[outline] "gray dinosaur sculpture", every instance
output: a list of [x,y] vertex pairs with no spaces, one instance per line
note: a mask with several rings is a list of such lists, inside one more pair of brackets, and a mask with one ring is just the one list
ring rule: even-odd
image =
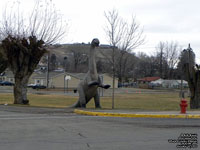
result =
[[89,70],[86,75],[84,79],[79,84],[77,89],[79,93],[79,98],[78,100],[72,107],[76,108],[79,107],[85,108],[87,103],[93,98],[94,98],[95,106],[97,108],[101,108],[100,103],[100,99],[98,91],[98,87],[105,88],[103,89],[107,89],[111,86],[109,85],[103,85],[103,84],[97,72],[95,57],[95,48],[98,47],[100,42],[98,42],[100,41],[96,38],[92,40],[90,48],[89,59]]

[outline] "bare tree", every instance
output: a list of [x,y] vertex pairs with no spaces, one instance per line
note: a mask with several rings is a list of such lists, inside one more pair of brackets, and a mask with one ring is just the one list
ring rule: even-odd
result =
[[8,66],[14,74],[15,81],[14,90],[14,104],[25,104],[29,103],[27,96],[27,85],[29,78],[33,72],[40,60],[42,56],[46,53],[48,49],[48,45],[57,41],[63,37],[66,30],[66,25],[64,24],[60,14],[59,14],[51,0],[41,1],[37,0],[33,9],[30,13],[23,13],[23,8],[20,8],[20,3],[12,5],[11,9],[7,6],[3,14],[3,18],[0,25],[1,43],[3,50],[4,55],[5,55],[8,62]]
[[157,50],[157,56],[159,59],[159,69],[161,79],[163,76],[163,65],[164,61],[163,58],[164,60],[163,52],[164,54],[165,43],[164,42],[160,42],[158,45]]
[[52,71],[56,69],[57,69],[57,58],[55,54],[53,54],[55,53],[51,54],[50,58],[49,62],[50,60],[49,64],[50,62],[49,70]]
[[119,16],[117,11],[113,9],[112,11],[105,12],[104,17],[105,15],[106,20],[105,31],[107,38],[108,41],[112,48],[112,51],[110,56],[105,55],[108,59],[112,67],[113,77],[113,83],[112,102],[112,108],[114,108],[114,102],[115,84],[116,68],[116,64],[120,64],[117,66],[121,67],[119,69],[120,75],[122,72],[122,67],[125,66],[121,63],[123,62],[127,63],[126,62],[121,60],[125,60],[127,55],[124,55],[129,52],[144,43],[143,31],[140,28],[140,26],[136,21],[135,17],[132,17],[131,23],[129,23]]
[[117,55],[118,54],[117,56],[116,54],[116,63],[115,65],[116,75],[118,79],[119,83],[126,82],[127,82],[127,79],[129,75],[128,74],[133,71],[136,63],[136,60],[134,54],[133,54],[130,52],[124,52],[123,56],[121,52],[122,51],[118,51]]
[[160,77],[169,78],[173,78],[174,70],[175,69],[177,65],[179,60],[179,56],[181,49],[177,42],[173,42],[173,41],[171,42],[160,42],[157,47],[157,58],[158,56],[160,60],[159,62],[160,68],[159,66],[160,73]]
[[141,77],[139,78],[144,77],[150,76],[150,77],[154,76],[158,76],[159,74],[159,68],[158,57],[153,56],[149,56],[145,53],[143,52],[141,52],[137,54],[137,58],[138,58],[136,66],[137,66],[135,70],[135,77]]
[[89,46],[84,44],[80,44],[76,45],[71,45],[67,47],[68,50],[71,54],[72,52],[73,58],[73,65],[74,63],[73,71],[76,72],[83,72],[88,70],[88,52]]
[[182,48],[179,46],[177,42],[172,42],[174,41],[170,42],[171,43],[166,42],[166,48],[164,56],[165,54],[165,58],[169,68],[168,73],[168,78],[173,78],[173,72],[178,63],[179,58],[178,60],[178,58]]

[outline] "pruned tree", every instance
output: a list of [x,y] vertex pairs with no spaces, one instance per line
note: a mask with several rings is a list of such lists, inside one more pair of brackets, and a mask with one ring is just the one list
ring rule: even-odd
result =
[[183,68],[182,68],[184,73],[185,73],[188,83],[191,95],[190,98],[190,108],[192,109],[196,109],[200,108],[200,66],[196,64],[195,66],[195,55],[192,49],[189,44],[188,48],[183,50],[183,56],[185,60],[184,63]]
[[184,74],[184,70],[185,64],[189,63],[187,64],[189,64],[189,68],[193,68],[191,67],[195,66],[195,55],[193,51],[190,47],[189,45],[189,48],[185,49],[180,53],[178,65],[177,64],[178,75],[179,77],[186,80],[187,78],[186,79],[186,74]]
[[28,104],[29,102],[27,98],[27,85],[29,78],[33,72],[40,60],[42,56],[46,53],[48,49],[48,45],[54,43],[63,37],[66,31],[66,25],[64,24],[62,19],[51,0],[40,1],[36,1],[33,9],[30,13],[26,13],[22,12],[23,8],[20,8],[20,3],[15,4],[14,3],[10,10],[8,6],[7,6],[3,14],[3,17],[0,24],[1,44],[3,53],[6,57],[8,63],[8,67],[10,68],[14,75],[15,80],[14,91],[14,104]]
[[189,67],[189,63],[187,63],[184,68],[188,83],[191,95],[190,98],[190,108],[192,109],[196,109],[200,108],[200,66],[198,65],[191,67]]
[[127,59],[128,55],[125,54],[129,53],[132,50],[144,43],[143,31],[144,30],[140,29],[140,26],[136,21],[135,17],[132,17],[131,22],[130,24],[121,17],[119,15],[117,11],[113,9],[112,11],[105,12],[104,15],[106,20],[105,31],[107,38],[108,41],[112,48],[110,56],[104,54],[105,57],[107,57],[112,67],[113,81],[112,103],[112,108],[114,108],[114,94],[115,86],[116,68],[116,64],[118,64],[120,75],[121,76],[123,69],[122,69],[124,65],[123,62],[126,63],[126,62],[122,60]]

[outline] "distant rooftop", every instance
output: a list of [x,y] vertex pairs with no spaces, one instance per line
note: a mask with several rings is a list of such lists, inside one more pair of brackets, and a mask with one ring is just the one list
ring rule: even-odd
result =
[[149,82],[154,81],[160,79],[160,77],[145,77],[137,80],[140,81],[145,81]]

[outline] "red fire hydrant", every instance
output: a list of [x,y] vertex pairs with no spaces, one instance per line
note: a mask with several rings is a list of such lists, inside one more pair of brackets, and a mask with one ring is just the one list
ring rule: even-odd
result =
[[186,100],[184,99],[182,99],[180,105],[181,109],[181,113],[184,114],[186,113],[186,109],[188,105]]

